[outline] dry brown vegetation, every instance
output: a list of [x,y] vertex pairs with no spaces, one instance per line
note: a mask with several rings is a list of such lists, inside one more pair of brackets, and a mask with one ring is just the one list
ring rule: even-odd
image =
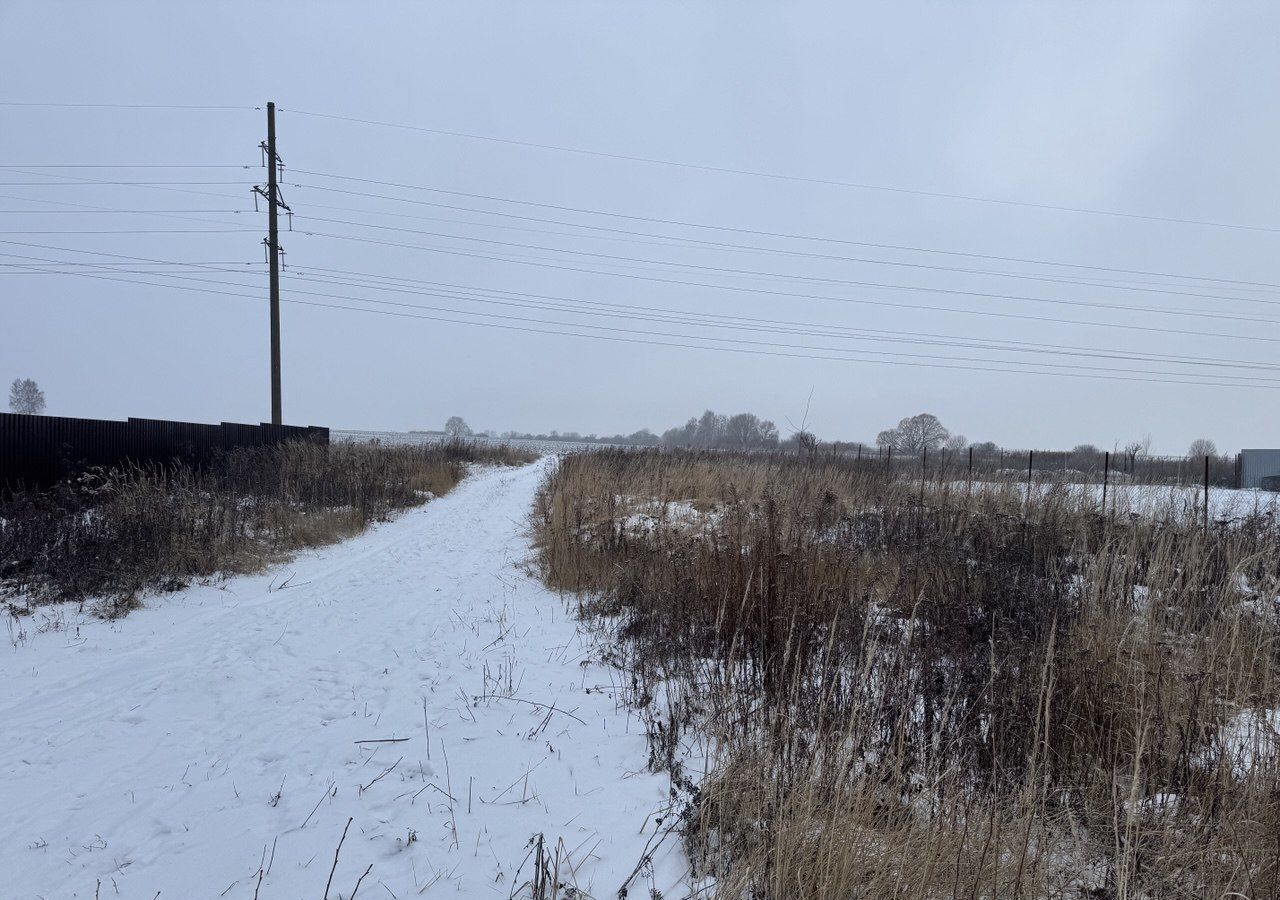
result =
[[127,610],[141,591],[177,588],[191,579],[257,570],[293,551],[343,539],[396,512],[451,490],[464,476],[469,463],[515,464],[532,460],[532,454],[502,446],[459,442],[421,446],[291,443],[272,448],[240,449],[202,470],[183,466],[93,470],[48,491],[13,496],[0,504],[0,592],[30,603],[102,598],[110,615]]
[[1091,494],[1059,487],[1031,492],[1019,485],[970,486],[892,474],[875,461],[652,451],[604,451],[568,457],[546,483],[535,512],[543,573],[550,585],[579,594],[582,615],[606,630],[648,723],[653,767],[668,769],[688,800],[681,828],[694,869],[725,898],[1280,897],[1280,672],[1280,529],[1267,514],[1204,527],[1200,515],[1170,506],[1160,515],[1111,514]]

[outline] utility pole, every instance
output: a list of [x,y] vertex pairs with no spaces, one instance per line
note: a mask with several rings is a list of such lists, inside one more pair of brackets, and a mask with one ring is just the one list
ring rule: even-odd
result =
[[272,425],[282,425],[280,330],[280,295],[279,274],[280,260],[283,253],[278,237],[278,211],[281,207],[290,213],[288,205],[281,201],[277,177],[282,161],[276,151],[275,102],[267,102],[267,140],[261,146],[268,171],[267,187],[255,186],[253,191],[266,200],[268,216],[268,236],[264,241],[268,258],[269,270]]

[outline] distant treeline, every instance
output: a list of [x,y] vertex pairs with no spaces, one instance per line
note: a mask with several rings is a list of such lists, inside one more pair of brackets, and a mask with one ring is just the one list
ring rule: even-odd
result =
[[528,433],[513,431],[507,431],[490,436],[506,439],[541,441],[560,441],[578,443],[590,443],[647,446],[658,446],[661,442],[659,437],[647,429],[643,429],[626,435],[622,434],[598,436],[594,434],[584,434],[574,431],[561,432],[553,430],[548,433]]
[[646,428],[627,434],[606,435],[582,434],[573,431],[563,432],[554,431],[544,434],[523,433],[512,431],[504,432],[501,437],[511,439],[633,445],[640,446],[691,447],[705,449],[763,449],[776,448],[781,445],[778,428],[773,422],[763,419],[752,413],[742,413],[726,416],[707,409],[701,416],[690,418],[685,424],[665,430],[660,436]]
[[1151,436],[1116,444],[1109,452],[1091,444],[1078,444],[1068,451],[1003,447],[991,441],[974,442],[944,426],[935,415],[925,412],[902,418],[897,425],[878,432],[874,441],[824,441],[802,427],[784,439],[773,422],[748,412],[724,416],[710,409],[658,435],[648,429],[607,436],[553,431],[547,434],[504,433],[501,437],[550,441],[731,450],[797,450],[805,452],[916,459],[937,459],[942,465],[954,465],[958,459],[971,460],[985,469],[1002,468],[1042,471],[1100,472],[1105,469],[1145,480],[1179,480],[1190,477],[1193,462],[1202,467],[1208,457],[1211,482],[1226,484],[1236,480],[1235,455],[1221,454],[1213,441],[1204,437],[1193,441],[1184,456],[1159,456],[1151,453]]

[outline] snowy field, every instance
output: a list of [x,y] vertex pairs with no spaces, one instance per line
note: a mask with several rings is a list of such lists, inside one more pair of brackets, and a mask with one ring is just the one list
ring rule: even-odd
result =
[[[539,453],[556,453],[575,452],[610,447],[629,446],[596,442],[555,441],[514,438],[508,439],[474,435],[466,440],[499,445],[506,445]],[[346,442],[365,442],[375,439],[386,444],[428,444],[437,443],[445,439],[439,434],[420,432],[348,431],[331,431],[331,440]]]
[[686,896],[678,838],[657,822],[670,802],[667,777],[647,773],[643,729],[614,699],[618,672],[600,663],[561,599],[525,574],[526,516],[547,461],[526,468],[481,470],[449,494],[345,543],[303,556],[270,572],[148,599],[146,607],[113,624],[51,610],[13,621],[0,655],[0,874],[3,900],[78,898],[315,900],[358,897],[528,897],[538,856],[561,896],[617,897],[626,884],[632,897]]
[[[1204,497],[1203,487],[1193,486],[1130,484],[1114,483],[1107,486],[1108,509],[1117,512],[1149,516],[1166,515],[1202,516]],[[1280,493],[1259,490],[1209,487],[1209,509],[1211,519],[1229,521],[1252,515],[1280,515]],[[1103,487],[1099,484],[1061,484],[1038,479],[1034,489],[1040,493],[1060,489],[1090,498],[1096,503],[1101,503]],[[972,490],[1001,489],[1011,485],[1025,492],[1026,480],[1010,480],[991,482],[977,480],[972,483]],[[964,492],[968,487],[965,481],[952,481],[950,485],[951,490]]]

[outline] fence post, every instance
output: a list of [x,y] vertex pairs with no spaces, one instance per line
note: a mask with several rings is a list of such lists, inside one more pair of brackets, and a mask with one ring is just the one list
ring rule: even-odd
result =
[[927,476],[927,458],[928,450],[927,445],[922,448],[922,465],[921,476],[920,499],[920,506],[923,507],[926,480]]
[[1105,518],[1107,514],[1107,498],[1109,478],[1109,464],[1110,452],[1106,451],[1104,457],[1104,477],[1102,495],[1102,512]]
[[1210,458],[1207,454],[1204,458],[1204,485],[1203,489],[1204,493],[1204,529],[1207,535],[1209,524],[1209,478]]
[[1030,515],[1031,503],[1031,492],[1033,484],[1033,468],[1034,450],[1029,451],[1028,472],[1027,497],[1027,514]]
[[857,449],[857,456],[856,458],[859,463],[861,458],[862,452],[862,445],[863,444],[859,443]]

